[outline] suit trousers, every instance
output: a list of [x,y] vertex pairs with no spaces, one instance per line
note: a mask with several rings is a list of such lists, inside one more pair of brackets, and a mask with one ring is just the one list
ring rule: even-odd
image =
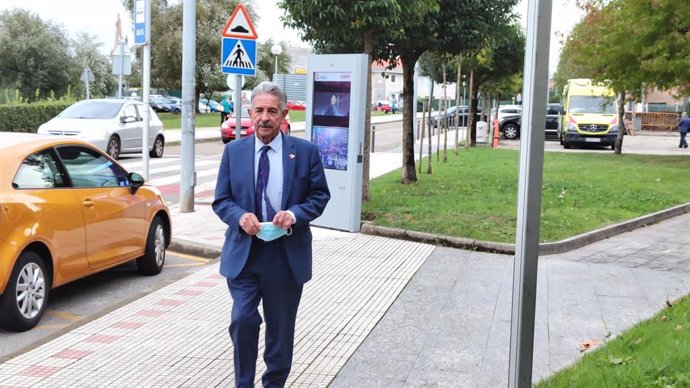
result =
[[296,281],[290,268],[284,246],[283,237],[270,242],[265,242],[254,237],[247,263],[236,279],[226,279],[233,302],[231,321],[229,331],[234,347],[235,387],[253,387],[258,353],[259,332],[262,319],[258,311],[259,302],[263,302],[263,315],[266,323],[264,358],[267,370],[262,377],[263,387],[283,387],[288,377],[292,364],[296,315],[301,297],[303,286]]

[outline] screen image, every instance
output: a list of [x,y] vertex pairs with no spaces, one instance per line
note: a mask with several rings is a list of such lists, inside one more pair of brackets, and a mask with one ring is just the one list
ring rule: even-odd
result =
[[315,72],[314,77],[314,84],[312,122],[313,127],[312,136],[312,142],[318,145],[320,151],[324,168],[338,170],[347,170],[349,129],[351,82],[351,72]]
[[317,145],[320,153],[323,166],[325,169],[342,170],[347,170],[348,150],[348,142],[349,132],[348,128],[336,127],[320,127],[314,126],[313,129],[312,139],[313,143]]

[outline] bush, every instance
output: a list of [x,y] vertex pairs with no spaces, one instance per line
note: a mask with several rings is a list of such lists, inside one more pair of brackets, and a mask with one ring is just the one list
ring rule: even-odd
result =
[[0,105],[0,131],[19,132],[26,132],[35,133],[40,125],[51,119],[72,104],[71,102],[59,101],[46,101],[48,102],[26,103],[20,103]]

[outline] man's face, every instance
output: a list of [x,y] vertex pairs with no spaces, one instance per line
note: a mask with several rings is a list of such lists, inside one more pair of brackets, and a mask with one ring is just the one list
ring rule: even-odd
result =
[[257,136],[265,145],[271,142],[278,134],[280,130],[280,126],[288,110],[281,111],[278,97],[270,94],[260,94],[255,97],[250,112],[250,117],[254,126]]

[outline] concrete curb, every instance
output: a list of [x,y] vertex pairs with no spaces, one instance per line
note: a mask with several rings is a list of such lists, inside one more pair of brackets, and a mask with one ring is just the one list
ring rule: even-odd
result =
[[210,245],[188,240],[173,237],[168,248],[170,251],[211,259],[219,259],[221,252],[221,248]]
[[[664,220],[690,212],[690,203],[685,204],[619,223],[611,225],[556,242],[542,243],[538,246],[540,255],[547,255],[567,252],[622,233],[660,222]],[[364,222],[361,228],[362,233],[386,237],[402,239],[450,247],[470,250],[515,255],[515,244],[476,240],[467,238],[413,231],[375,225],[370,222]]]
[[[220,141],[220,136],[216,136],[218,137],[200,138],[202,139],[195,138],[195,143],[216,142]],[[165,146],[177,146],[181,145],[181,140],[175,140],[171,141],[166,141]]]

